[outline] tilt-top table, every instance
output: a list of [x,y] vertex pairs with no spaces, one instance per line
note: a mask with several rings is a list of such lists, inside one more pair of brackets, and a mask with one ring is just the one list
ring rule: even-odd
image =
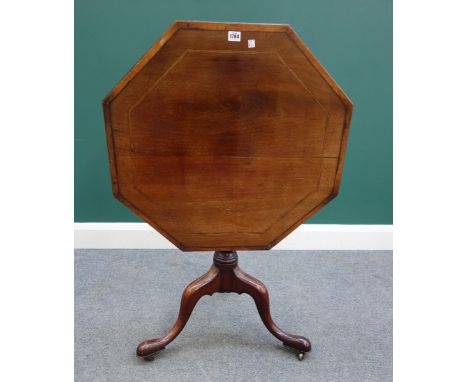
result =
[[188,285],[183,293],[177,322],[163,337],[142,342],[137,349],[137,355],[150,360],[182,331],[199,299],[217,292],[248,293],[254,300],[266,328],[287,346],[296,350],[300,360],[312,348],[309,339],[286,333],[275,324],[270,313],[268,292],[266,286],[239,268],[236,250],[268,250],[337,195],[342,171],[352,109],[351,102],[291,28],[287,25],[223,23],[176,21],[116,86],[103,101],[113,194],[119,200],[183,251],[215,251],[213,264],[207,273]]

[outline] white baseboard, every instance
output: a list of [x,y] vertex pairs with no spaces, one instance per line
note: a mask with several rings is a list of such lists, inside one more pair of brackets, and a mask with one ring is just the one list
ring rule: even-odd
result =
[[[303,224],[272,249],[293,250],[393,250],[393,225],[329,225]],[[75,248],[112,248],[135,249],[172,249],[177,248],[146,223],[75,223]]]

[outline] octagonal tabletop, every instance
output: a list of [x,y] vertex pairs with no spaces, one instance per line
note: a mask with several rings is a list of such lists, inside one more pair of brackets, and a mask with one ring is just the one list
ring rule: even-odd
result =
[[168,30],[118,84],[103,101],[114,196],[182,250],[200,250],[269,249],[333,198],[338,192],[352,108],[351,102],[288,25],[211,23],[205,22],[175,22]]

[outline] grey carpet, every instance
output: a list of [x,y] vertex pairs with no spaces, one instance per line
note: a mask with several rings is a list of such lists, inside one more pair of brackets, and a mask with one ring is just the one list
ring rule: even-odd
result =
[[208,253],[184,253],[173,250],[75,250],[75,378],[76,382],[111,381],[327,381],[385,382],[392,380],[392,251],[291,251],[239,252],[239,264],[247,272],[263,281],[269,287],[272,314],[277,324],[286,331],[308,337],[312,342],[312,352],[301,362],[267,331],[259,318],[254,302],[248,295],[216,294],[201,299],[195,309],[188,324],[178,338],[156,357],[155,362],[144,362],[133,355],[138,342],[164,334],[177,317],[181,292],[188,283],[206,271],[211,264],[212,255]]

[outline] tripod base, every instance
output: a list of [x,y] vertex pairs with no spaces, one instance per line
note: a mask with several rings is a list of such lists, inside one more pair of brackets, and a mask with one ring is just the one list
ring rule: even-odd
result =
[[162,337],[145,341],[138,346],[136,353],[147,360],[153,360],[155,353],[162,350],[179,335],[188,321],[195,306],[201,297],[215,293],[247,293],[254,299],[260,316],[267,329],[286,346],[298,352],[298,359],[302,360],[305,353],[311,351],[311,343],[307,338],[286,333],[275,324],[270,313],[268,290],[262,282],[242,271],[238,266],[238,257],[235,251],[229,252],[214,252],[213,264],[207,273],[192,282],[185,288],[181,300],[179,313],[176,321],[172,328]]

